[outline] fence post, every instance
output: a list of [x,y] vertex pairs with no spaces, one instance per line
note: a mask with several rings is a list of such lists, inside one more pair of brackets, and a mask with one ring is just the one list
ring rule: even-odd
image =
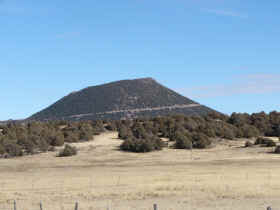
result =
[[76,202],[75,206],[75,210],[78,210],[78,202]]
[[154,206],[154,210],[158,210],[157,204],[154,204],[153,208]]
[[273,209],[269,206],[268,208],[267,206],[267,210],[271,210]]
[[14,199],[14,210],[16,210],[16,201]]
[[41,201],[40,204],[40,210],[43,210],[42,203]]

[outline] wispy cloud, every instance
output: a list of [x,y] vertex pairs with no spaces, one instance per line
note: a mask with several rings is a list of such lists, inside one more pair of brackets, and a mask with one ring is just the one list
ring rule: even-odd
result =
[[227,10],[211,9],[203,9],[203,11],[209,13],[222,16],[228,16],[233,17],[244,18],[248,18],[248,15],[239,13],[240,12],[236,12]]
[[280,74],[252,74],[248,75],[241,75],[234,79],[229,80],[227,84],[209,85],[193,87],[192,88],[178,89],[179,92],[190,97],[199,98],[215,97],[224,96],[238,95],[249,94],[268,94],[278,92],[280,92]]

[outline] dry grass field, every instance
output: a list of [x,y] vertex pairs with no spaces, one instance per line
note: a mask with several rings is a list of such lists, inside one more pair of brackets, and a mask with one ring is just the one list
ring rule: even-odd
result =
[[74,202],[79,201],[81,210],[104,210],[108,207],[116,210],[137,209],[152,209],[153,203],[158,203],[160,210],[175,209],[173,210],[194,209],[212,210],[217,209],[265,209],[269,204],[276,209],[280,209],[280,155],[271,154],[272,148],[259,147],[243,148],[244,141],[223,141],[215,147],[210,149],[189,151],[185,150],[166,149],[162,151],[145,154],[126,153],[118,150],[121,140],[117,139],[117,133],[111,132],[95,137],[95,141],[75,144],[79,150],[78,156],[60,158],[56,157],[57,152],[51,152],[43,154],[13,159],[0,159],[0,209],[11,209],[12,200],[16,199],[18,203],[18,210],[39,209],[39,202],[42,201],[44,209],[50,210],[67,209],[74,209]]

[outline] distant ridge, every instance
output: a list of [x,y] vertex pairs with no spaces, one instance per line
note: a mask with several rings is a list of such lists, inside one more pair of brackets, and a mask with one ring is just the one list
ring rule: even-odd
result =
[[62,119],[67,120],[78,120],[101,119],[122,119],[142,117],[152,117],[173,114],[200,115],[204,115],[213,110],[179,94],[170,89],[167,88],[157,82],[152,78],[141,78],[143,79],[125,80],[118,81],[96,86],[88,87],[79,91],[72,92],[47,108],[33,115],[28,119],[33,120],[58,120]]

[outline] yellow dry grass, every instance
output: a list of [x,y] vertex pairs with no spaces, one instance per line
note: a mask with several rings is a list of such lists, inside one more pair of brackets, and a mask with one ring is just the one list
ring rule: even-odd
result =
[[55,152],[13,159],[0,159],[0,209],[11,208],[11,203],[15,198],[18,202],[19,209],[38,208],[38,204],[41,200],[45,208],[50,210],[67,209],[72,209],[76,200],[80,202],[80,209],[105,209],[110,206],[117,210],[124,209],[151,209],[153,203],[157,201],[162,209],[228,209],[262,209],[267,205],[280,205],[278,198],[280,194],[280,155],[268,153],[273,149],[263,147],[243,148],[244,141],[223,141],[215,147],[207,150],[195,150],[191,151],[170,149],[166,149],[162,151],[144,154],[126,153],[118,150],[121,140],[117,139],[117,133],[111,132],[96,136],[94,141],[85,143],[74,144],[79,148],[79,154],[73,157],[57,158]]

